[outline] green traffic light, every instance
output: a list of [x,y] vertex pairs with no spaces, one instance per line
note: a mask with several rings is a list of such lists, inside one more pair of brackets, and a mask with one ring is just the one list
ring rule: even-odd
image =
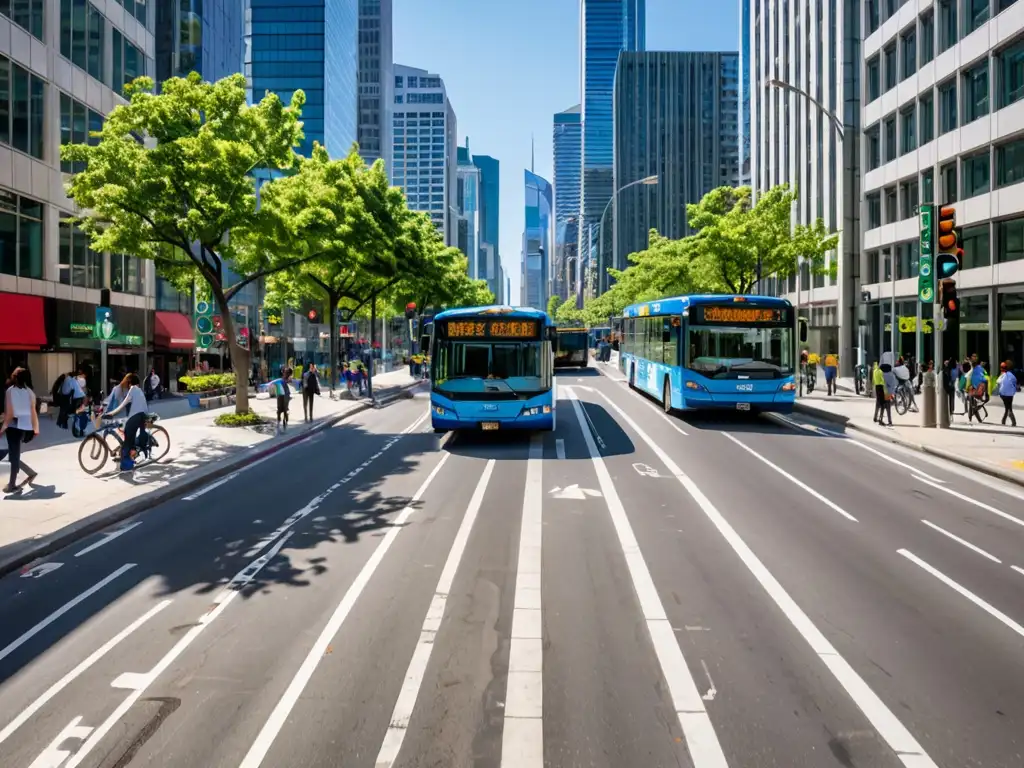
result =
[[951,278],[959,269],[961,265],[957,254],[940,253],[937,256],[935,268],[939,280]]

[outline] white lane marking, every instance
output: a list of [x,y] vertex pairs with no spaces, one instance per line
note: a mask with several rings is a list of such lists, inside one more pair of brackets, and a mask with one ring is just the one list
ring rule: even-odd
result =
[[701,660],[701,664],[706,677],[707,677],[709,686],[708,691],[701,697],[706,701],[713,701],[717,694],[717,690],[713,681],[706,663],[702,658]]
[[[509,667],[507,675],[500,768],[543,768],[543,636],[541,590],[542,550],[542,504],[543,500],[542,473],[543,447],[540,437],[534,437],[531,443],[527,467],[522,511],[510,645]],[[588,433],[588,445],[594,445]],[[575,399],[570,390],[569,399]]]
[[555,499],[584,500],[589,497],[599,497],[603,494],[596,490],[587,488],[580,488],[578,484],[573,484],[564,488],[557,486],[548,493]]
[[722,435],[780,474],[802,490],[820,501],[847,519],[853,522],[859,522],[858,519],[821,494],[763,456],[730,434],[723,432]]
[[558,438],[556,441],[556,458],[559,460],[565,460],[565,443],[564,439]]
[[28,768],[59,768],[72,752],[68,750],[60,748],[63,743],[69,739],[80,740],[86,739],[93,730],[90,726],[81,726],[82,716],[77,716],[70,722],[31,764]]
[[[190,501],[197,499],[206,494],[228,483],[236,478],[244,472],[269,460],[277,456],[276,452],[256,460],[216,481],[184,497],[183,500]],[[293,447],[306,441],[312,436],[307,436],[288,447]]]
[[159,603],[108,641],[55,683],[0,731],[0,745],[54,697],[122,641],[172,602],[168,599]]
[[839,653],[786,591],[719,511],[692,480],[621,408],[609,399],[609,404],[652,450],[698,504],[745,565],[866,716],[880,736],[884,739],[908,768],[938,768],[905,726]]
[[915,479],[948,494],[986,510],[1020,526],[1024,526],[1024,520],[1004,512],[983,502],[977,500],[946,487],[941,486],[929,481],[923,477],[915,476]]
[[1024,568],[1014,565],[1010,565],[1011,569],[1023,575],[1024,575]]
[[940,533],[996,563],[1002,564],[1001,560],[979,547],[948,531],[926,519],[922,519],[921,522]]
[[601,456],[585,427],[580,401],[572,393],[571,399],[621,547],[650,637],[685,737],[694,768],[726,768],[727,762],[696,682],[689,669],[674,633],[614,483]]
[[929,480],[934,483],[944,483],[945,481],[934,477],[910,465],[896,459],[858,440],[847,438],[849,442],[880,457],[888,462],[906,469]]
[[30,578],[37,579],[57,570],[63,566],[62,562],[52,562],[41,563],[25,570],[20,573],[20,578]]
[[382,744],[375,763],[376,768],[389,768],[398,758],[423,681],[433,647],[445,613],[447,599],[467,545],[469,537],[482,504],[487,486],[496,462],[491,458],[487,463],[470,501],[449,553],[422,626],[418,642],[411,659]]
[[239,572],[218,595],[209,609],[200,617],[196,623],[150,671],[144,674],[144,680],[140,680],[133,691],[100,726],[96,728],[82,746],[63,768],[76,768],[143,695],[148,687],[173,664],[206,627],[219,617],[231,602],[271,559],[278,554],[290,535],[285,536],[270,550],[258,560],[259,568],[253,569],[255,563],[251,563]]
[[952,579],[906,549],[901,549],[897,552],[921,568],[982,609],[1019,635],[1024,637],[1024,627],[969,590],[959,584]]
[[415,493],[410,502],[394,520],[388,531],[352,583],[317,639],[283,695],[274,708],[254,742],[240,764],[240,768],[259,768],[270,748],[309,681],[331,642],[347,618],[353,607],[407,521],[415,511],[414,504],[420,500],[434,479],[452,454],[446,452]]
[[142,524],[139,520],[138,522],[128,523],[120,527],[113,531],[103,533],[100,539],[89,546],[76,553],[75,558],[80,557],[103,546]]
[[0,660],[4,659],[37,634],[72,609],[113,581],[136,566],[134,563],[127,563],[94,585],[63,605],[0,651]]

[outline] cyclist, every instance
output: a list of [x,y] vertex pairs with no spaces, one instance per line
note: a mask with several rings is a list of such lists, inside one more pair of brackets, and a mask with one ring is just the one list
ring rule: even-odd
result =
[[131,471],[135,465],[133,454],[138,433],[144,424],[148,408],[148,404],[144,393],[140,386],[140,380],[138,375],[133,373],[126,376],[129,386],[128,390],[120,404],[112,410],[103,414],[103,419],[111,419],[122,411],[127,410],[128,417],[124,427],[125,440],[122,448],[121,471]]
[[913,388],[911,385],[911,373],[908,367],[901,356],[897,361],[896,365],[893,369],[893,373],[898,381],[897,390],[903,392],[906,397],[908,410],[917,411]]

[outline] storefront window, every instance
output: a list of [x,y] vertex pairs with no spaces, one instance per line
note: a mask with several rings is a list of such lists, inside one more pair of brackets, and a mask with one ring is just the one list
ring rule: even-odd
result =
[[0,273],[30,278],[41,279],[43,275],[43,204],[30,198],[25,197],[0,189]]
[[1016,372],[1019,380],[1024,369],[1024,288],[1011,292],[998,294],[998,349],[999,361],[1011,361]]
[[988,362],[989,352],[989,297],[986,293],[982,295],[966,296],[962,298],[961,307],[959,353],[961,357],[965,357],[977,354],[980,361]]

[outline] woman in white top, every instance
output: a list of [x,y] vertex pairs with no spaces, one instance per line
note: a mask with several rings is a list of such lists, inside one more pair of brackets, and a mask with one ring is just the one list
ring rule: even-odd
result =
[[143,426],[148,408],[148,404],[144,393],[140,386],[140,377],[136,374],[130,374],[127,378],[130,386],[121,403],[114,409],[103,414],[105,418],[112,418],[121,412],[127,410],[128,418],[124,427],[125,438],[122,451],[121,470],[130,470],[135,466],[131,454],[134,448],[138,432]]
[[3,422],[0,426],[0,433],[6,432],[11,469],[9,484],[3,489],[3,493],[13,493],[20,487],[16,484],[19,470],[23,469],[27,477],[26,483],[32,483],[38,474],[20,460],[22,444],[28,442],[40,432],[34,392],[27,386],[28,374],[23,368],[17,368],[11,376],[10,384],[5,393]]

